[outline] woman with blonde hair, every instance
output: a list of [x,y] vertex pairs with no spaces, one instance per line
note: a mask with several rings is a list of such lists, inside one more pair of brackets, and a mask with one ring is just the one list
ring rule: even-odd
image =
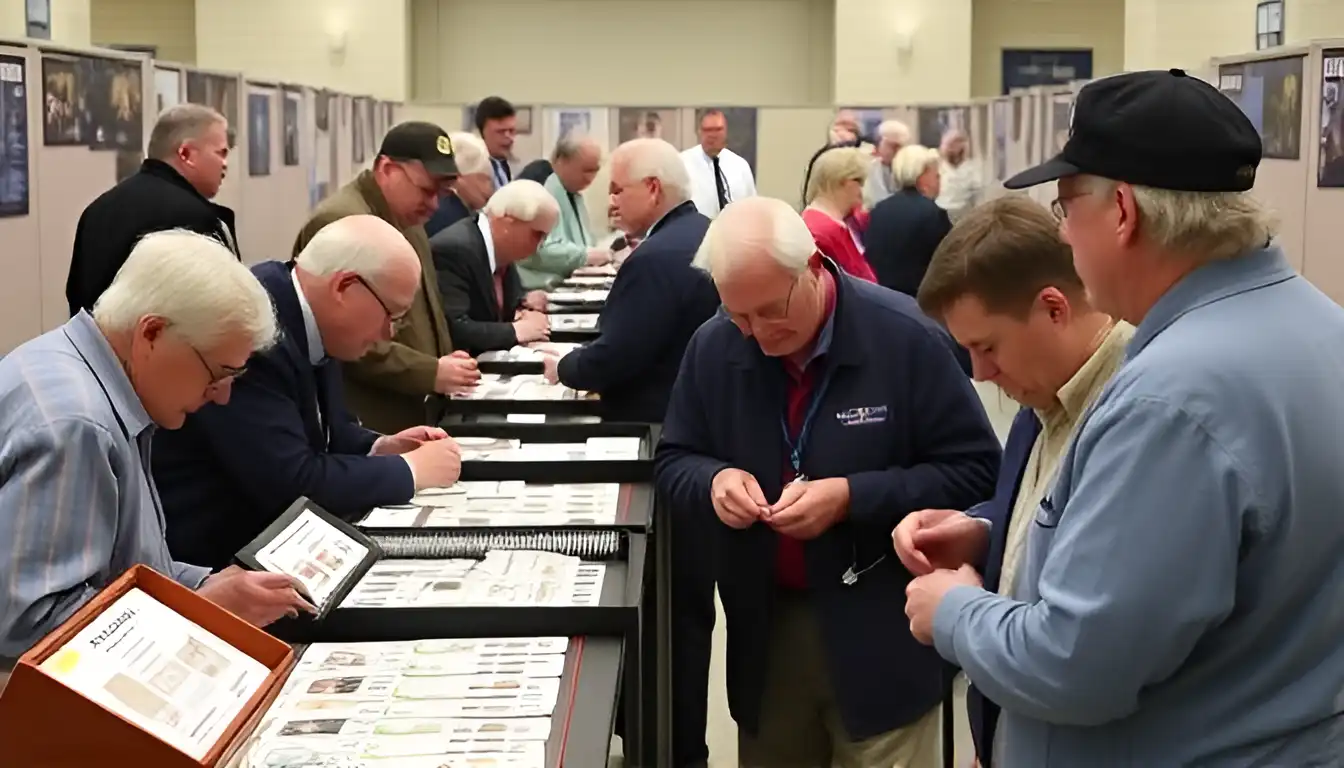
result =
[[911,296],[915,296],[935,250],[952,227],[948,214],[935,201],[940,191],[940,155],[938,151],[919,145],[910,145],[899,150],[892,161],[892,182],[896,192],[872,208],[865,238],[866,254],[880,284]]
[[871,157],[854,147],[832,147],[824,149],[813,159],[804,194],[802,218],[811,232],[820,252],[833,260],[849,275],[873,282],[877,279],[863,252],[863,239],[869,216],[863,209],[863,188],[872,161]]

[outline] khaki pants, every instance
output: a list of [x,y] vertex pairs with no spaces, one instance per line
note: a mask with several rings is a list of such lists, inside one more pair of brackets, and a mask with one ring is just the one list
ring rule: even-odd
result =
[[775,612],[769,645],[767,678],[762,701],[758,733],[754,737],[739,730],[739,765],[743,768],[939,768],[941,764],[941,720],[938,706],[910,725],[857,742],[849,740],[840,718],[827,673],[824,650],[814,614],[804,596],[782,595],[775,598]]

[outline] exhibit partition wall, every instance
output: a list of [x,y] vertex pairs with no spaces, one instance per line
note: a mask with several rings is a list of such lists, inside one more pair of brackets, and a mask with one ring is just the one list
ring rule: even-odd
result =
[[[1250,55],[1216,60],[1218,88],[1243,110],[1262,137],[1263,159],[1257,172],[1254,193],[1273,208],[1280,221],[1279,240],[1291,262],[1324,290],[1329,290],[1307,264],[1312,249],[1307,237],[1308,223],[1308,189],[1317,183],[1311,160],[1316,156],[1309,145],[1319,141],[1303,141],[1304,136],[1321,137],[1322,129],[1311,130],[1313,115],[1320,115],[1321,76],[1319,72],[1321,59],[1318,47],[1313,58],[1308,47],[1274,49],[1274,56]],[[1336,300],[1344,299],[1344,283],[1337,282],[1332,293]],[[1332,214],[1318,208],[1317,213],[1322,225],[1331,220]],[[1323,261],[1327,258],[1323,242],[1316,256]]]

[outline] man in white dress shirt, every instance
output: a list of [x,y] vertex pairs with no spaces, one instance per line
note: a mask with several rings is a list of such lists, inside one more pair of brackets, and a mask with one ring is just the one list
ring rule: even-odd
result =
[[757,195],[752,169],[744,158],[727,148],[727,121],[723,112],[716,109],[707,109],[700,113],[698,133],[700,144],[681,153],[691,180],[693,203],[702,214],[712,219],[730,202]]

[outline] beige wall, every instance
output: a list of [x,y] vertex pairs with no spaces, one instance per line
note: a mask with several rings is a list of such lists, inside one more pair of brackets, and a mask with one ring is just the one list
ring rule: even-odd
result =
[[[63,45],[80,46],[88,46],[91,41],[90,16],[90,0],[50,0],[52,41]],[[26,15],[25,0],[0,0],[0,37],[13,39],[26,36]]]
[[[195,0],[196,64],[204,68],[241,71],[253,78],[318,86],[395,101],[407,99],[408,67],[408,0]],[[332,52],[332,38],[344,35],[345,53]]]
[[1344,37],[1344,0],[1291,0],[1285,3],[1284,23],[1285,41],[1290,44],[1303,43],[1315,39]]
[[[834,101],[841,104],[884,106],[888,105],[963,100],[970,97],[972,0],[835,0],[835,34]],[[899,43],[904,36],[910,43],[908,50],[901,51]]]
[[158,60],[189,64],[196,63],[196,5],[194,0],[90,0],[92,40],[96,45],[142,45],[156,47]]
[[1124,67],[1126,30],[1125,23],[1126,0],[974,0],[972,26],[972,60],[971,93],[972,97],[990,97],[1000,95],[1002,81],[1001,66],[1003,49],[1041,49],[1062,48],[1093,49],[1093,76],[1101,76],[1121,71]]
[[[1233,55],[1255,50],[1255,7],[1258,0],[1125,0],[1124,68],[1130,70],[1180,67],[1195,70],[1205,70],[1211,57]],[[1289,0],[1288,6],[1294,6],[1297,0]]]
[[498,92],[519,103],[688,105],[709,102],[751,105],[791,105],[829,103],[833,44],[831,0],[411,0],[414,100],[462,105]]

